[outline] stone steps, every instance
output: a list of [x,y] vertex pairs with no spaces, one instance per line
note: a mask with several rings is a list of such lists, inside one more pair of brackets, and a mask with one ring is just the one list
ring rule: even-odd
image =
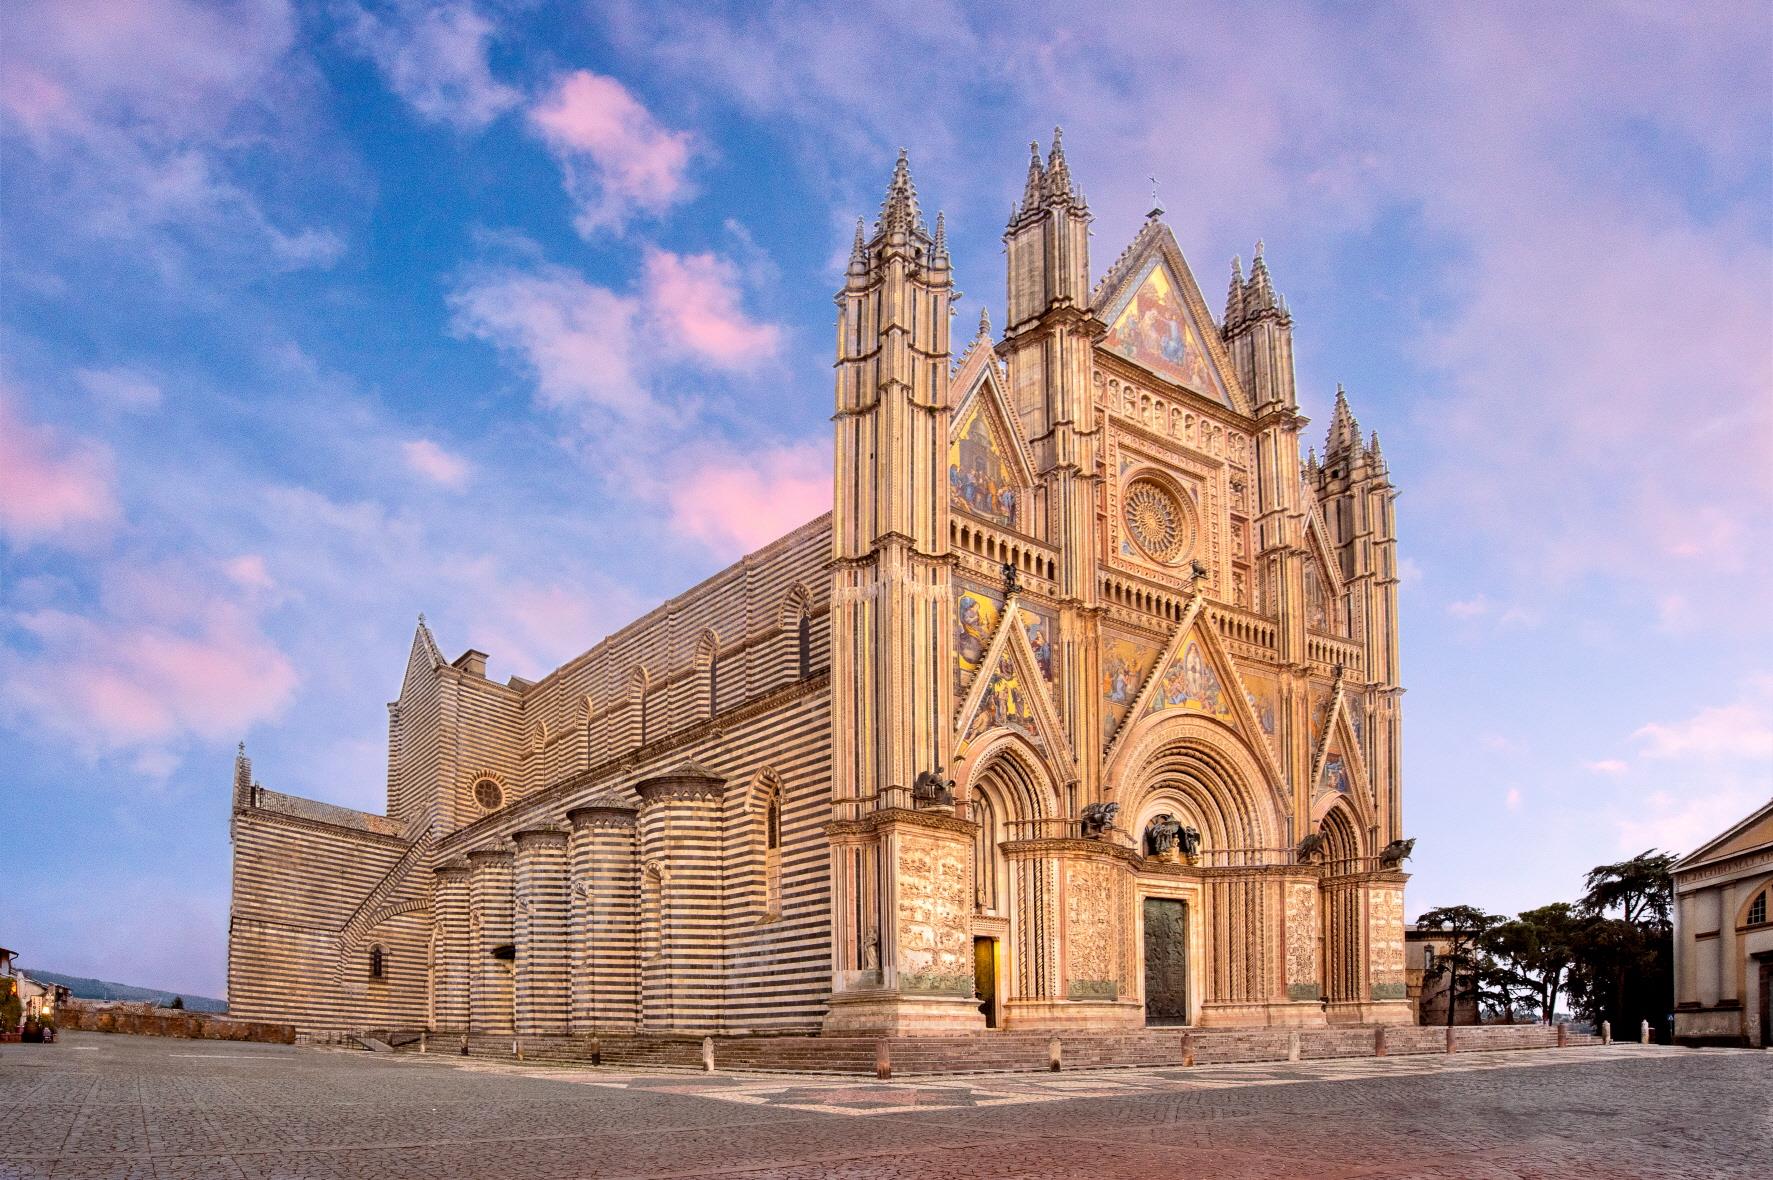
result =
[[[715,1068],[734,1071],[875,1074],[878,1048],[884,1041],[894,1076],[1049,1070],[1051,1034],[1007,1031],[954,1037],[884,1038],[797,1036],[713,1037]],[[1305,1060],[1374,1056],[1376,1030],[1365,1025],[1332,1028],[1205,1030],[1170,1028],[1112,1033],[1059,1035],[1063,1069],[1180,1066],[1185,1033],[1198,1065],[1290,1060],[1296,1036],[1298,1058]],[[523,1037],[517,1040],[524,1061],[589,1063],[638,1069],[702,1069],[703,1039],[691,1036],[615,1034],[596,1037]],[[1537,1025],[1459,1027],[1454,1030],[1456,1051],[1471,1051],[1554,1047],[1556,1029]],[[1440,1027],[1390,1026],[1384,1032],[1388,1056],[1446,1052],[1446,1030]],[[469,1034],[470,1056],[509,1060],[516,1056],[513,1036],[506,1034]],[[456,1052],[460,1034],[435,1037],[433,1052]],[[1566,1044],[1599,1044],[1597,1037],[1570,1033]],[[398,1052],[416,1052],[417,1044],[402,1044]]]

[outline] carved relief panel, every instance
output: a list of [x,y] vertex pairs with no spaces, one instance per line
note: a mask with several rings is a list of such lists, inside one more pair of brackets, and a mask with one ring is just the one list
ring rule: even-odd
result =
[[1368,903],[1371,1000],[1400,1000],[1406,998],[1404,931],[1404,906],[1402,889],[1394,886],[1383,886],[1370,889]]
[[1285,905],[1286,971],[1287,996],[1289,1000],[1315,1000],[1322,994],[1317,960],[1318,948],[1318,888],[1313,882],[1289,882],[1286,888]]
[[1120,946],[1119,931],[1121,908],[1119,889],[1121,874],[1109,863],[1091,858],[1067,863],[1065,910],[1066,917],[1067,999],[1117,999],[1119,992],[1118,958]]
[[971,996],[973,987],[972,947],[968,924],[971,913],[971,844],[965,840],[906,834],[900,838],[897,875],[898,911],[896,918],[900,990],[906,992]]

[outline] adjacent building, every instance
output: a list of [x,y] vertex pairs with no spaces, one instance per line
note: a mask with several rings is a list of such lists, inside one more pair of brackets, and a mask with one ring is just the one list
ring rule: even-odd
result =
[[388,721],[387,813],[356,812],[264,789],[241,752],[234,779],[230,1012],[315,1029],[391,1025],[543,1035],[612,1030],[683,1033],[942,1033],[980,1030],[1410,1022],[1404,955],[1395,491],[1376,436],[1363,435],[1340,389],[1322,454],[1307,453],[1294,383],[1293,322],[1258,245],[1248,277],[1235,261],[1222,317],[1215,318],[1159,209],[1103,273],[1091,273],[1090,213],[1058,139],[1034,156],[1004,235],[1009,274],[1003,332],[950,341],[954,276],[942,215],[927,221],[902,154],[871,230],[859,222],[837,308],[833,509],[674,598],[539,680],[490,681],[483,652],[446,658],[422,617]]
[[1773,799],[1673,866],[1675,991],[1674,1038],[1678,1044],[1773,1046],[1773,919]]

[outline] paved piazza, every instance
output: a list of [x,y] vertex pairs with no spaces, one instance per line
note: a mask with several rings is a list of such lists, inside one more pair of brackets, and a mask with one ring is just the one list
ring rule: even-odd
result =
[[923,1177],[1757,1177],[1773,1176],[1773,1052],[1642,1048],[1637,1046],[1048,1075],[980,1075],[888,1083],[814,1076],[646,1073],[75,1033],[56,1046],[10,1045],[0,1051],[0,1177],[251,1178],[620,1177],[624,1176]]

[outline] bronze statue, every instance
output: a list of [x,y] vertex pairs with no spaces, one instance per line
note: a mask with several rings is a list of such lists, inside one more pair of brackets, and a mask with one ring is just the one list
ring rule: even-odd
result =
[[933,770],[927,770],[919,773],[912,783],[912,795],[914,807],[931,807],[952,806],[954,802],[954,782],[944,776],[943,767],[939,765]]
[[1400,868],[1402,863],[1412,855],[1416,838],[1400,838],[1390,842],[1379,852],[1379,860],[1382,867],[1392,869]]
[[1313,832],[1302,839],[1299,843],[1297,849],[1297,859],[1301,862],[1306,862],[1315,858],[1323,849],[1326,843],[1326,837],[1320,832]]
[[1199,854],[1201,833],[1191,825],[1184,825],[1168,812],[1157,815],[1148,825],[1145,834],[1146,856],[1161,856],[1178,850],[1184,858],[1191,860]]
[[1082,810],[1080,821],[1081,834],[1085,839],[1102,839],[1112,827],[1120,805],[1114,802],[1088,804]]

